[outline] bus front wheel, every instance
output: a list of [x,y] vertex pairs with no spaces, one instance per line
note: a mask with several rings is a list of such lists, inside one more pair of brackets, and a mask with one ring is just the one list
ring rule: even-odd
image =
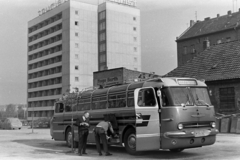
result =
[[128,153],[132,155],[136,155],[137,154],[136,147],[136,133],[134,129],[132,128],[130,129],[128,129],[125,134],[124,138],[124,142],[125,148]]
[[168,149],[172,152],[176,152],[174,153],[178,152],[181,152],[185,149],[179,149],[181,148],[177,149]]

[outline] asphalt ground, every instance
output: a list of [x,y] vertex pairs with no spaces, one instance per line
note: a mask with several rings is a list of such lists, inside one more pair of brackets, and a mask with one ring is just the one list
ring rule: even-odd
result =
[[145,152],[140,155],[136,156],[129,155],[124,148],[120,147],[110,147],[110,152],[114,155],[110,156],[98,156],[95,145],[87,145],[87,151],[88,155],[81,156],[81,157],[74,153],[72,153],[71,148],[67,148],[65,142],[58,142],[51,139],[50,133],[49,129],[34,129],[34,132],[32,134],[32,130],[27,127],[24,127],[20,130],[0,130],[0,160],[39,160],[37,159],[46,160],[89,160],[87,159],[96,160],[122,160],[135,159],[139,160],[158,159],[189,160],[200,160],[204,159],[209,160],[240,160],[240,135],[234,134],[220,134],[217,136],[217,140],[214,145],[191,149],[187,149],[180,153],[174,153],[167,151],[153,151]]

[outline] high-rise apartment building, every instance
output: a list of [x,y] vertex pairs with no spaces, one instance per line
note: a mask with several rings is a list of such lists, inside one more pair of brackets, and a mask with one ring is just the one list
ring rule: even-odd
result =
[[111,68],[125,67],[129,69],[141,71],[141,64],[140,31],[140,13],[139,9],[119,4],[113,3],[101,3],[98,8],[98,15],[99,19],[98,23],[99,27],[98,33],[99,59],[98,68],[100,71],[106,68],[113,69]]
[[100,70],[110,69],[118,67],[125,67],[129,69],[141,71],[140,24],[140,11],[135,6],[135,0],[129,0],[129,4],[124,1],[117,1],[109,0],[97,5],[84,3],[79,0],[60,0],[56,3],[52,4],[48,7],[39,11],[39,16],[28,22],[28,99],[28,119],[34,118],[49,117],[53,116],[53,109],[54,101],[59,98],[68,91],[73,91],[76,87],[80,89],[86,88],[93,85],[93,72]]

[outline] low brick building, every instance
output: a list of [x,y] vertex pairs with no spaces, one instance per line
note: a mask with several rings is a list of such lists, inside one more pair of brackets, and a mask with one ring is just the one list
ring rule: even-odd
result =
[[218,13],[217,16],[212,18],[208,17],[201,21],[194,22],[192,19],[190,22],[190,27],[184,32],[176,39],[177,45],[178,62],[178,66],[184,65],[186,63],[194,57],[201,53],[207,46],[213,46],[218,44],[236,40],[240,40],[240,23],[239,19],[240,15],[240,9],[238,12],[234,12],[228,11],[226,15],[220,16]]
[[232,113],[239,113],[240,105],[240,41],[232,41],[227,43],[222,43],[208,48],[201,53],[185,64],[176,68],[164,76],[173,77],[190,77],[198,79],[204,79],[209,88],[210,96],[212,102],[215,107],[216,112],[229,114]]

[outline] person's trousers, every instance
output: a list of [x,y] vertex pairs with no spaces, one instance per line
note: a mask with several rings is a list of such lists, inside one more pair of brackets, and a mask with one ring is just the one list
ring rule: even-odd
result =
[[104,129],[99,127],[96,127],[94,133],[95,131],[95,140],[98,153],[101,153],[100,138],[103,144],[103,149],[105,153],[108,153],[108,145],[106,135]]
[[80,131],[79,134],[79,142],[78,149],[78,153],[85,153],[86,151],[87,138],[89,133],[88,130],[84,130],[86,131]]

